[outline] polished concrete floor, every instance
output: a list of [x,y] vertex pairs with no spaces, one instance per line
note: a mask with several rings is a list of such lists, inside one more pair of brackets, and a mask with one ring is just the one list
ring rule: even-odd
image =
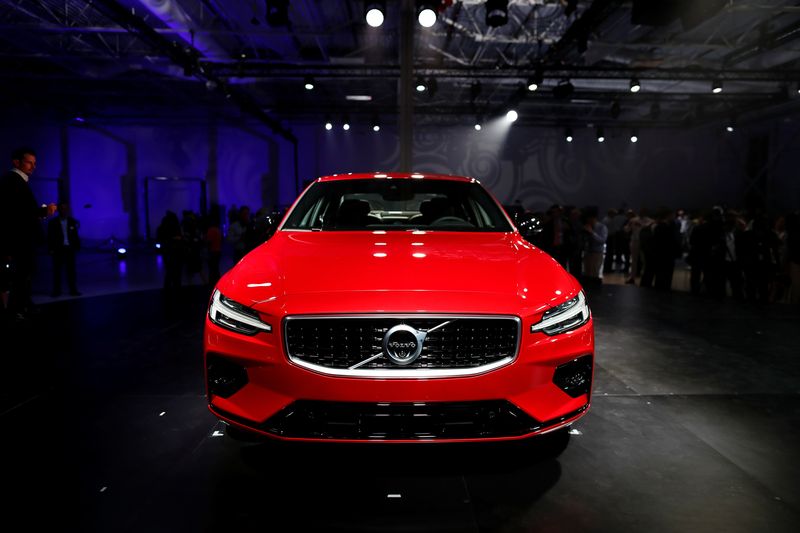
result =
[[174,298],[161,294],[157,256],[140,250],[121,263],[111,254],[85,254],[81,263],[79,298],[50,299],[47,274],[36,282],[40,314],[27,321],[3,326],[0,394],[3,434],[2,470],[6,496],[0,499],[4,521],[21,531],[142,532],[368,531],[727,532],[795,532],[800,521],[800,308],[777,304],[762,306],[694,298],[686,292],[660,293],[632,286],[609,284],[589,290],[597,333],[596,376],[592,409],[574,427],[567,448],[559,455],[537,444],[367,446],[247,444],[231,440],[205,406],[201,352],[201,331],[208,291],[195,279]]

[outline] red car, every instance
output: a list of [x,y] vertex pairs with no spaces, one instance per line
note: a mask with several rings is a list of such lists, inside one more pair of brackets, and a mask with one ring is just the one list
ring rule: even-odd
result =
[[258,434],[284,440],[372,442],[511,440],[562,430],[585,414],[590,404],[594,346],[593,322],[581,285],[552,258],[523,239],[497,201],[475,179],[442,175],[380,173],[327,176],[312,182],[287,213],[273,237],[246,256],[218,282],[210,302],[204,332],[205,371],[209,409],[237,436]]

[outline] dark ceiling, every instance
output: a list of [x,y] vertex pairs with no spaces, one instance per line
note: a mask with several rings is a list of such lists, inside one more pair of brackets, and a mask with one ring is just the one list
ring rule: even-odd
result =
[[[436,90],[413,94],[415,123],[461,124],[517,106],[522,124],[560,125],[690,126],[768,113],[785,114],[796,109],[800,76],[800,9],[797,2],[781,0],[665,0],[659,1],[513,0],[508,3],[508,22],[498,27],[487,26],[485,0],[438,1],[438,20],[430,29],[417,25],[413,1],[386,1],[384,25],[372,29],[364,21],[364,2],[351,0],[0,0],[0,61],[3,90],[0,97],[4,110],[31,109],[100,118],[256,117],[287,136],[289,123],[339,119],[346,114],[354,121],[395,121],[400,109],[401,75],[405,67],[416,84],[418,77],[435,84]],[[526,90],[529,78],[543,77],[536,92]],[[633,76],[642,82],[639,93],[629,91]],[[714,79],[723,82],[722,93],[711,93]],[[305,78],[314,77],[314,90],[303,89]],[[412,65],[400,60],[403,49],[412,55]],[[369,97],[368,101],[348,101],[347,95]]]

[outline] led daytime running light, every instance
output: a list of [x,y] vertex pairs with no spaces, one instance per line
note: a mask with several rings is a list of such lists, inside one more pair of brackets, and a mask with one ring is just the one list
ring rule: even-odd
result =
[[222,295],[219,290],[215,290],[209,310],[209,317],[212,322],[220,326],[230,330],[249,335],[253,335],[260,331],[268,332],[272,332],[272,327],[257,318],[257,313],[243,305]]
[[586,323],[590,317],[590,310],[586,302],[583,292],[581,291],[576,297],[566,302],[552,308],[545,312],[540,322],[531,326],[531,333],[541,331],[548,335],[554,335],[574,329]]

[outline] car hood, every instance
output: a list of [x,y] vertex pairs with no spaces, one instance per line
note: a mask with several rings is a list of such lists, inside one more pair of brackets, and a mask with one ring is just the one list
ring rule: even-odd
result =
[[220,282],[219,287],[227,296],[270,314],[388,312],[445,312],[518,313],[521,306],[533,313],[573,296],[580,288],[575,280],[550,256],[526,242],[516,233],[410,232],[304,232],[281,231],[238,263]]

